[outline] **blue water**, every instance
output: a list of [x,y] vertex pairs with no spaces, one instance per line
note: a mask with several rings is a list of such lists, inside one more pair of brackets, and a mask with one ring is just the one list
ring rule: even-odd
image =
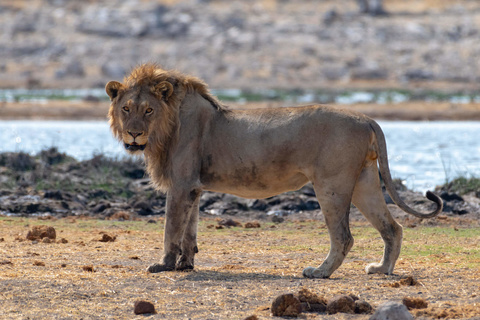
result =
[[[459,176],[473,176],[480,177],[480,122],[459,122],[449,121],[427,122],[379,121],[386,137],[391,171],[393,177],[402,179],[409,188],[421,191],[433,188]],[[120,143],[113,139],[107,121],[0,121],[0,136],[3,142],[0,146],[0,152],[23,151],[33,155],[46,148],[55,147],[79,160],[86,160],[97,154],[101,153],[110,157],[119,158],[127,157]]]

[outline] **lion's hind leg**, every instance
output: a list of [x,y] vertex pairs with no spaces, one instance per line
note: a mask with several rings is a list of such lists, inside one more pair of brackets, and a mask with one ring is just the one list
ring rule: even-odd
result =
[[377,166],[373,165],[363,169],[355,187],[352,200],[353,204],[358,208],[367,219],[379,232],[384,242],[384,252],[383,257],[380,263],[373,263],[366,266],[366,273],[375,273],[392,274],[401,249],[402,237],[403,232],[401,225],[394,220],[386,204],[381,190],[379,176]]
[[353,245],[354,241],[349,228],[349,214],[351,199],[351,190],[343,192],[337,189],[333,190],[325,190],[316,185],[315,189],[325,220],[329,232],[331,248],[325,260],[318,268],[308,267],[303,270],[303,276],[309,278],[328,278],[342,263],[345,257]]

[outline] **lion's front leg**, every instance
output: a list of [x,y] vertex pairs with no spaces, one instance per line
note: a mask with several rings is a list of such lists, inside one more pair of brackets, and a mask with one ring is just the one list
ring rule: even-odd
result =
[[178,270],[190,270],[194,268],[194,257],[197,252],[198,254],[197,239],[197,230],[199,214],[199,203],[201,192],[196,190],[195,190],[190,193],[190,197],[197,197],[193,204],[191,208],[191,212],[189,214],[189,219],[183,238],[182,246],[181,251],[181,255],[176,264],[175,269]]
[[[170,190],[167,194],[167,200],[166,217],[164,235],[164,253],[163,260],[161,264],[156,263],[148,267],[147,271],[153,273],[175,270],[178,267],[182,267],[182,265],[177,265],[177,262],[180,256],[183,256],[182,249],[190,247],[186,244],[191,240],[184,241],[184,236],[191,220],[191,215],[195,210],[192,209],[196,204],[198,208],[197,191],[186,191]],[[188,252],[185,257],[191,257]],[[192,267],[193,269],[193,253],[192,256]],[[183,268],[186,269],[186,263]],[[195,240],[196,238],[196,230],[195,232]],[[196,244],[191,248],[196,247]]]

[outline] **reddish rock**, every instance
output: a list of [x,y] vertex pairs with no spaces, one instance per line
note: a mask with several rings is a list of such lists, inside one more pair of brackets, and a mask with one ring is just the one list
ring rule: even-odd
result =
[[116,240],[116,236],[111,236],[105,233],[103,233],[102,236],[102,238],[98,241],[103,242],[114,242]]
[[93,266],[89,265],[90,266],[84,266],[81,268],[85,271],[90,272],[94,272],[94,270]]
[[271,309],[273,316],[288,317],[297,317],[302,311],[302,306],[300,300],[292,294],[284,294],[279,296],[273,301]]
[[316,312],[321,313],[326,311],[327,300],[323,297],[319,296],[316,294],[305,288],[303,288],[299,291],[298,296],[298,298],[300,301],[302,305],[302,310],[308,312]]
[[259,222],[253,221],[255,222],[247,222],[244,226],[244,228],[260,228],[261,226]]
[[229,218],[230,219],[223,219],[218,222],[218,225],[222,226],[231,227],[242,227],[242,223],[239,222]]
[[56,232],[54,228],[49,226],[43,225],[39,225],[41,226],[34,226],[27,234],[26,238],[33,241],[36,240],[41,240],[44,238],[48,238],[54,240],[56,239]]
[[150,302],[142,300],[138,300],[140,301],[136,301],[134,305],[134,313],[137,314],[152,314],[156,313],[154,305]]
[[428,303],[425,299],[418,297],[420,298],[408,297],[404,297],[402,300],[402,302],[409,310],[414,309],[423,309],[428,307]]
[[326,309],[328,314],[345,313],[352,313],[352,315],[355,311],[355,302],[353,298],[351,296],[347,295],[339,295],[328,301],[327,307]]

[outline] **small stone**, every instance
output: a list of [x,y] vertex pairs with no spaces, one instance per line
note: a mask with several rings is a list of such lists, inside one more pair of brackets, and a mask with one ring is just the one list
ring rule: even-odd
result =
[[373,308],[368,302],[361,300],[356,300],[355,303],[355,308],[354,312],[357,314],[369,314],[373,312]]
[[414,320],[413,316],[409,313],[406,306],[402,304],[397,302],[390,301],[380,305],[377,309],[375,313],[368,320]]
[[134,305],[134,313],[137,314],[152,314],[156,313],[154,305],[150,302],[142,300],[138,300],[140,301],[136,301]]
[[255,222],[247,222],[244,226],[244,228],[260,228],[261,226],[259,222],[253,221]]
[[68,243],[68,240],[64,238],[62,238],[58,240],[57,243],[65,244]]
[[402,302],[409,310],[414,309],[423,309],[428,307],[428,303],[425,299],[418,297],[419,298],[409,297],[404,297],[402,300]]
[[45,266],[45,263],[41,261],[34,261],[34,263],[32,263],[36,266]]
[[299,292],[298,294],[298,298],[302,304],[302,310],[308,312],[316,312],[320,313],[326,311],[327,300],[323,297],[317,295],[306,288],[302,288]]
[[232,227],[241,227],[242,225],[243,224],[239,222],[232,219],[223,219],[217,223],[221,226]]
[[53,241],[49,238],[45,237],[47,238],[43,238],[42,242],[45,243],[51,243],[55,241]]
[[247,317],[243,320],[259,320],[259,319],[256,315],[252,315]]
[[277,297],[273,302],[271,307],[272,315],[282,317],[297,317],[302,311],[302,306],[300,300],[292,294],[284,294]]
[[56,232],[54,228],[50,226],[42,225],[38,225],[40,226],[34,226],[27,234],[26,238],[33,241],[36,240],[41,240],[44,238],[48,238],[54,240],[56,239]]
[[114,242],[116,240],[116,236],[111,236],[105,233],[103,233],[102,236],[102,238],[98,241],[103,242]]
[[87,272],[94,272],[94,270],[93,266],[89,265],[87,266],[83,266],[82,269]]
[[328,301],[327,307],[326,309],[328,314],[345,313],[351,313],[353,314],[355,310],[355,304],[354,300],[351,296],[347,295],[339,295]]

